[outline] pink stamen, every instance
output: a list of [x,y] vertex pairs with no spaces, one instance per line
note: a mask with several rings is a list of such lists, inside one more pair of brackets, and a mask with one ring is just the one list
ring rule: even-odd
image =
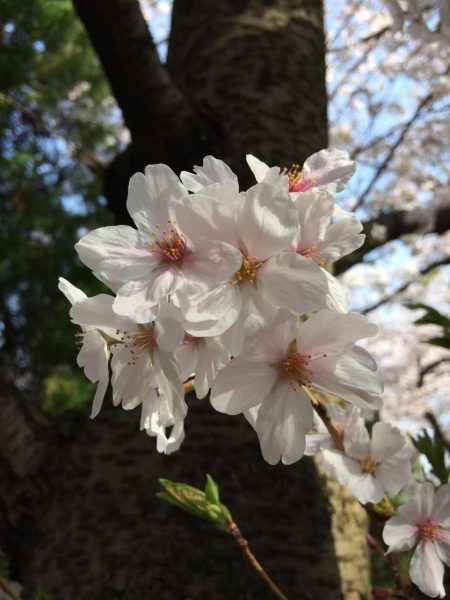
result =
[[152,252],[160,256],[162,260],[167,260],[175,262],[180,261],[183,259],[187,252],[187,244],[185,239],[177,230],[175,226],[175,222],[168,220],[168,230],[162,229],[158,223],[156,226],[156,232],[152,232],[153,241],[149,245]]
[[435,540],[440,541],[440,535],[441,527],[438,523],[434,522],[430,519],[428,519],[419,524],[419,529],[421,536],[424,541],[429,541],[434,542]]

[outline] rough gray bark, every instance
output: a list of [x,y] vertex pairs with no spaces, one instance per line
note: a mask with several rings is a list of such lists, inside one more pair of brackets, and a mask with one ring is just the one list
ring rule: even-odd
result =
[[[4,548],[11,557],[12,576],[25,584],[25,599],[31,599],[39,587],[53,599],[102,600],[148,598],[168,599],[264,599],[270,597],[229,539],[154,498],[158,476],[202,485],[206,471],[218,480],[224,498],[258,558],[291,599],[339,599],[345,589],[368,594],[367,564],[360,560],[361,572],[348,576],[337,562],[335,546],[344,565],[363,547],[362,530],[355,528],[355,544],[343,551],[332,535],[344,527],[331,526],[330,505],[312,461],[306,459],[290,467],[270,467],[262,460],[256,436],[243,419],[214,413],[207,402],[191,400],[187,426],[187,439],[180,452],[167,458],[156,453],[152,441],[138,431],[136,413],[106,408],[94,422],[67,419],[56,427],[45,424],[27,442],[36,450],[43,435],[53,440],[31,470],[20,473],[10,472],[1,493],[5,518],[0,528]],[[327,145],[323,18],[321,1],[315,0],[175,1],[167,72],[159,61],[142,19],[137,0],[73,0],[90,35],[131,132],[132,144],[109,168],[106,191],[110,207],[124,223],[126,190],[129,175],[151,162],[166,162],[176,170],[192,167],[207,152],[229,161],[247,185],[252,179],[243,170],[244,153],[251,152],[271,164],[290,165]],[[348,505],[347,519],[361,519],[357,509]]]

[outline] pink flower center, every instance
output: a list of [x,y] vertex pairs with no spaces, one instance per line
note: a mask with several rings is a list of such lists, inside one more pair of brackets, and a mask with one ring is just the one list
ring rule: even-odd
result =
[[228,282],[232,284],[237,283],[247,282],[251,284],[251,285],[255,285],[256,283],[257,270],[263,265],[265,261],[257,260],[256,257],[252,257],[243,255],[242,258],[242,262],[240,268]]
[[157,346],[154,323],[147,328],[142,327],[142,331],[137,333],[116,329],[116,335],[120,336],[119,341],[120,342],[114,341],[114,343],[122,343],[129,351],[129,360],[127,364],[134,366],[139,358],[144,354],[149,353],[152,361],[154,351]]
[[280,373],[289,380],[291,384],[299,386],[305,386],[310,385],[312,372],[309,366],[310,356],[303,355],[297,352],[293,352],[280,361],[277,366]]
[[310,178],[304,176],[298,164],[294,164],[288,169],[284,169],[283,174],[287,175],[289,179],[289,192],[305,192],[314,187],[314,180]]
[[441,527],[440,525],[428,519],[420,524],[419,525],[419,530],[423,540],[428,541],[434,542],[437,538],[439,540],[440,533]]
[[193,335],[186,333],[184,335],[183,342],[181,342],[185,345],[190,344],[197,345],[204,339],[201,337],[191,336]]
[[156,223],[156,231],[152,233],[153,240],[149,245],[152,252],[160,256],[162,260],[177,262],[182,260],[187,253],[188,252],[185,238],[178,232],[175,226],[175,221],[168,220],[168,229],[161,229],[160,225]]
[[301,247],[297,249],[297,253],[307,258],[312,260],[321,266],[325,266],[325,261],[321,258],[321,254],[318,250],[318,245],[314,244],[306,248],[301,248]]

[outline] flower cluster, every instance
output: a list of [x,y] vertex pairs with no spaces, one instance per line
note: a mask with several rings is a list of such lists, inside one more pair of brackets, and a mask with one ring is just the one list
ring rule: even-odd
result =
[[[250,154],[246,160],[257,181],[247,192],[239,189],[237,177],[225,163],[210,156],[192,173],[182,172],[179,179],[166,165],[151,165],[130,179],[127,208],[137,228],[126,226],[103,227],[87,234],[75,245],[80,258],[113,293],[89,297],[61,277],[59,286],[72,305],[70,313],[73,322],[80,326],[78,364],[97,386],[91,416],[98,415],[110,381],[113,403],[129,410],[141,406],[141,428],[156,439],[157,450],[168,454],[178,449],[184,439],[184,420],[188,412],[183,381],[194,381],[197,398],[204,398],[211,389],[210,402],[217,411],[233,415],[243,414],[256,431],[264,459],[271,464],[291,464],[306,454],[320,454],[325,471],[348,489],[362,504],[376,503],[401,491],[410,480],[414,452],[398,429],[386,423],[375,423],[369,435],[362,414],[381,408],[382,381],[372,356],[357,343],[377,334],[377,327],[360,314],[348,312],[345,292],[327,266],[362,245],[364,238],[360,221],[336,205],[335,192],[342,190],[356,167],[344,151],[324,149],[310,157],[301,168],[297,165],[285,170],[268,166]],[[410,566],[411,578],[427,595],[442,595],[443,563],[449,564],[450,491],[444,485],[435,495],[429,482],[387,524],[383,535],[392,552],[416,547]],[[336,396],[340,403],[322,405],[315,392]]]
[[326,266],[363,244],[360,221],[336,207],[334,193],[343,189],[356,167],[343,150],[323,150],[308,158],[301,171],[297,164],[289,169],[271,168],[249,154],[247,161],[257,181],[248,191],[240,191],[236,176],[225,163],[208,155],[194,173],[182,172],[179,179],[166,165],[152,165],[131,177],[126,206],[136,226],[102,227],[85,235],[75,246],[81,261],[114,292],[89,298],[62,278],[59,286],[72,304],[71,319],[82,328],[79,362],[90,381],[98,383],[91,416],[99,412],[108,383],[110,363],[114,404],[127,409],[142,406],[141,428],[157,439],[158,450],[168,453],[178,448],[184,436],[183,422],[187,412],[182,382],[194,374],[197,397],[204,398],[212,386],[211,401],[216,410],[230,414],[245,413],[255,426],[265,459],[271,463],[297,461],[305,452],[305,436],[312,425],[312,405],[305,391],[312,386],[335,394],[360,407],[379,408],[382,385],[372,357],[354,343],[378,331],[362,315],[348,314],[345,292]]

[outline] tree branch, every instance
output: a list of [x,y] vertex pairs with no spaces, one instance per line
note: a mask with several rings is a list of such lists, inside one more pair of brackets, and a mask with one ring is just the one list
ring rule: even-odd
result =
[[403,235],[415,233],[433,233],[442,234],[450,229],[450,206],[444,206],[437,209],[431,221],[426,222],[422,213],[409,211],[392,211],[388,213],[382,213],[375,218],[365,222],[363,232],[367,235],[363,246],[336,262],[334,266],[334,273],[338,275],[344,272],[356,264],[361,263],[365,255],[391,241],[401,238]]
[[[416,281],[417,277],[414,279],[406,282],[390,295],[383,298],[369,307],[365,309],[360,311],[362,314],[366,314],[372,311],[389,302],[396,296],[407,289],[410,285]],[[428,265],[419,271],[418,275],[422,276],[425,275],[434,269],[442,266],[450,264],[450,255],[444,258],[434,262]]]
[[[390,148],[385,158],[378,168],[367,186],[359,197],[353,209],[354,210],[362,206],[366,198],[380,177],[386,170],[395,154],[397,148],[401,145],[409,131],[420,116],[425,108],[434,100],[436,96],[435,92],[429,92],[419,103],[413,115],[404,125],[395,143]],[[450,70],[450,66],[442,75],[447,75]]]
[[425,376],[432,371],[441,364],[450,361],[450,356],[442,358],[441,358],[430,363],[421,369],[419,375],[419,380],[417,385],[418,387],[422,387],[424,382]]

